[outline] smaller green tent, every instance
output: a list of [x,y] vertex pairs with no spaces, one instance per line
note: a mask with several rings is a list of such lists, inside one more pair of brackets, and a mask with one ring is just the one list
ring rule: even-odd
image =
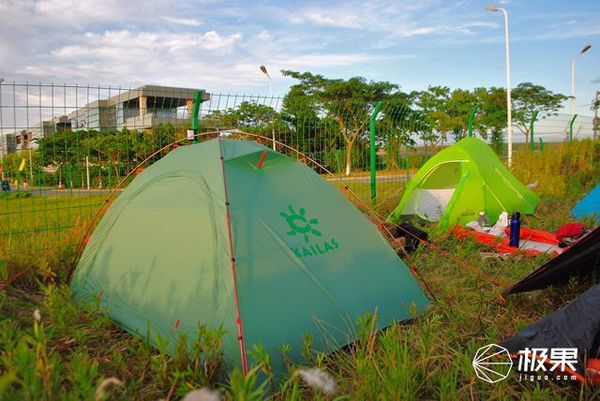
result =
[[517,210],[523,214],[532,214],[539,200],[533,192],[515,178],[486,143],[473,137],[467,137],[438,153],[426,162],[409,183],[399,204],[389,217],[389,221],[398,222],[405,216],[416,215],[428,221],[439,221],[438,228],[442,230],[457,224],[463,225],[478,218],[478,212],[483,210],[492,221],[496,220],[502,211],[512,212]]

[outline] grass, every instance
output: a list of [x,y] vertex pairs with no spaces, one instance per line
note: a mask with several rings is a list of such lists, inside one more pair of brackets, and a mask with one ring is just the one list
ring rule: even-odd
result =
[[[151,399],[179,399],[191,390],[203,387],[218,388],[226,399],[255,400],[345,399],[352,400],[407,400],[416,399],[465,400],[493,400],[516,399],[531,400],[570,399],[587,400],[600,397],[600,390],[588,386],[560,385],[550,382],[519,382],[514,376],[493,386],[476,379],[470,362],[477,348],[492,342],[498,343],[530,323],[572,300],[586,284],[573,282],[566,287],[508,297],[506,304],[499,300],[500,289],[446,257],[424,246],[406,261],[423,276],[436,298],[425,315],[405,324],[394,325],[374,335],[373,315],[359,318],[358,342],[352,346],[329,355],[314,352],[306,340],[304,353],[306,360],[289,367],[290,374],[282,383],[274,384],[268,379],[268,356],[259,349],[254,350],[255,359],[260,361],[245,378],[239,370],[225,371],[220,359],[220,332],[214,328],[200,327],[190,350],[183,347],[187,340],[183,337],[172,355],[165,352],[166,346],[151,348],[143,338],[131,336],[114,325],[96,305],[76,306],[71,301],[66,273],[72,266],[75,239],[81,239],[81,224],[86,221],[84,204],[101,202],[101,198],[39,198],[0,199],[0,214],[21,209],[22,227],[45,227],[34,211],[41,206],[58,209],[61,224],[75,227],[58,239],[56,235],[46,235],[51,252],[43,252],[34,247],[15,256],[6,250],[0,264],[4,278],[25,266],[32,268],[0,295],[0,398],[8,400]],[[526,218],[526,225],[547,230],[555,230],[570,219],[569,210],[592,185],[599,172],[600,147],[598,142],[584,141],[533,154],[522,148],[515,156],[515,174],[524,182],[537,182],[541,200],[535,216]],[[545,258],[514,257],[507,260],[481,259],[478,252],[487,249],[471,241],[462,242],[443,235],[434,240],[437,246],[504,283],[511,284],[540,265]],[[336,395],[329,395],[307,384],[302,366],[318,367],[330,373],[337,383]],[[397,183],[378,184],[378,210],[386,214],[396,205],[401,193]],[[369,199],[368,183],[351,182],[348,187]],[[8,249],[18,249],[18,244],[10,241]],[[39,321],[34,318],[34,310],[39,310]]]

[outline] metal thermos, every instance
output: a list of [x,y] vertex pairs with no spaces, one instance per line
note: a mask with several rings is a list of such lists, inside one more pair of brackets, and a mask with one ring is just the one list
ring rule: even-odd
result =
[[519,248],[520,230],[521,220],[521,216],[519,212],[513,212],[511,216],[510,225],[510,231],[509,246]]

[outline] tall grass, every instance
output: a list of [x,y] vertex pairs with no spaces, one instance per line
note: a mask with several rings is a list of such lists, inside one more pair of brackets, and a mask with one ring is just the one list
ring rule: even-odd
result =
[[530,151],[523,146],[514,153],[512,170],[516,177],[526,184],[537,183],[535,190],[539,195],[547,195],[555,197],[573,197],[583,193],[599,179],[600,167],[600,140],[587,139],[559,145],[548,146],[542,151]]

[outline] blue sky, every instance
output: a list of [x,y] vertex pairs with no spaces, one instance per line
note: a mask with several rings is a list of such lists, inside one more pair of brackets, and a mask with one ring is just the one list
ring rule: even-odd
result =
[[[430,85],[470,88],[481,86],[505,86],[503,18],[501,14],[488,12],[484,8],[488,1],[383,1],[296,2],[284,1],[116,1],[57,0],[21,1],[0,0],[0,76],[7,81],[121,85],[158,84],[199,87],[215,92],[266,94],[269,87],[257,66],[265,64],[273,77],[275,94],[284,94],[292,82],[278,74],[283,68],[316,72],[332,77],[364,76],[374,80],[386,80],[399,84],[404,91],[423,89]],[[597,0],[547,1],[500,0],[492,3],[507,9],[510,16],[512,83],[531,81],[565,94],[570,94],[570,61],[586,43],[592,44],[592,49],[577,60],[576,103],[579,114],[589,114],[589,104],[600,84],[600,8]]]

